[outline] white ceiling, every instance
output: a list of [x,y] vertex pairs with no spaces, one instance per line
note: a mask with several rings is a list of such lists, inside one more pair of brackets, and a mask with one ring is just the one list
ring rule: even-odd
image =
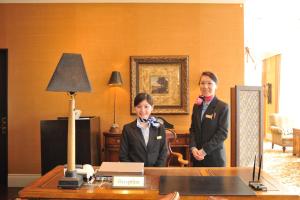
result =
[[0,0],[0,3],[222,3],[226,4],[237,3],[242,3],[245,1],[243,0]]
[[294,46],[296,47],[300,45],[299,35],[300,35],[300,0],[244,0],[244,15],[245,37],[245,46],[248,46],[256,56],[261,58],[280,53]]

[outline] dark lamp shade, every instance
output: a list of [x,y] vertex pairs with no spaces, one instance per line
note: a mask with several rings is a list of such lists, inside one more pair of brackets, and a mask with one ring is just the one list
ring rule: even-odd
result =
[[91,90],[90,82],[89,82],[84,65],[82,57],[80,54],[67,53],[63,53],[63,54],[49,83],[47,89],[47,91],[65,92],[90,92]]
[[123,84],[120,72],[116,71],[113,71],[111,75],[110,79],[108,83],[108,85],[113,86],[121,86]]

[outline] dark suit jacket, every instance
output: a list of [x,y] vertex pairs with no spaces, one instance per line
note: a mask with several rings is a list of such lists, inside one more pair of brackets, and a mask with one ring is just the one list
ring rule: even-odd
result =
[[214,97],[203,116],[202,122],[201,119],[202,105],[199,106],[195,104],[193,108],[192,119],[190,130],[190,148],[195,147],[199,149],[203,148],[207,155],[205,157],[203,161],[198,161],[192,156],[194,166],[213,167],[221,167],[225,166],[226,162],[225,151],[223,142],[227,138],[228,132],[229,116],[229,112],[228,105],[224,102],[220,100],[216,97]]
[[149,140],[147,146],[146,145],[142,133],[141,129],[137,127],[137,120],[125,125],[123,128],[121,139],[120,150],[119,158],[121,162],[144,162],[145,167],[151,166],[164,167],[166,164],[167,154],[166,137],[164,125],[160,125],[158,128],[151,125],[149,132]]

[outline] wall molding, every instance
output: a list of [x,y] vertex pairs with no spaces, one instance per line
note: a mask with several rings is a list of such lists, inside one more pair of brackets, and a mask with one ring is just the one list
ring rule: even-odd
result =
[[34,181],[41,177],[41,174],[8,174],[8,187],[24,187],[28,185]]

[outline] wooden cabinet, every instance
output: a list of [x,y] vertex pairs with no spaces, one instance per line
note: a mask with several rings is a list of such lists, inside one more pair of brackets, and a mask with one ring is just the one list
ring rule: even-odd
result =
[[[121,134],[117,134],[106,132],[103,133],[104,139],[104,148],[105,156],[104,161],[111,162],[119,161],[119,154],[120,142]],[[171,144],[173,151],[177,152],[181,152],[184,156],[185,159],[189,160],[190,156],[189,155],[189,134],[187,133],[177,133],[177,139]]]
[[119,154],[120,142],[121,134],[109,133],[110,132],[105,132],[103,133],[104,139],[104,148],[105,156],[104,161],[114,162],[119,161]]
[[[41,130],[41,171],[43,175],[58,165],[62,165],[67,163],[67,144],[68,124],[68,120],[65,118],[55,120],[43,120],[40,122]],[[100,121],[99,117],[92,117],[90,118],[84,118],[76,120],[75,124],[76,128],[76,164],[86,164],[99,165],[99,147]]]

